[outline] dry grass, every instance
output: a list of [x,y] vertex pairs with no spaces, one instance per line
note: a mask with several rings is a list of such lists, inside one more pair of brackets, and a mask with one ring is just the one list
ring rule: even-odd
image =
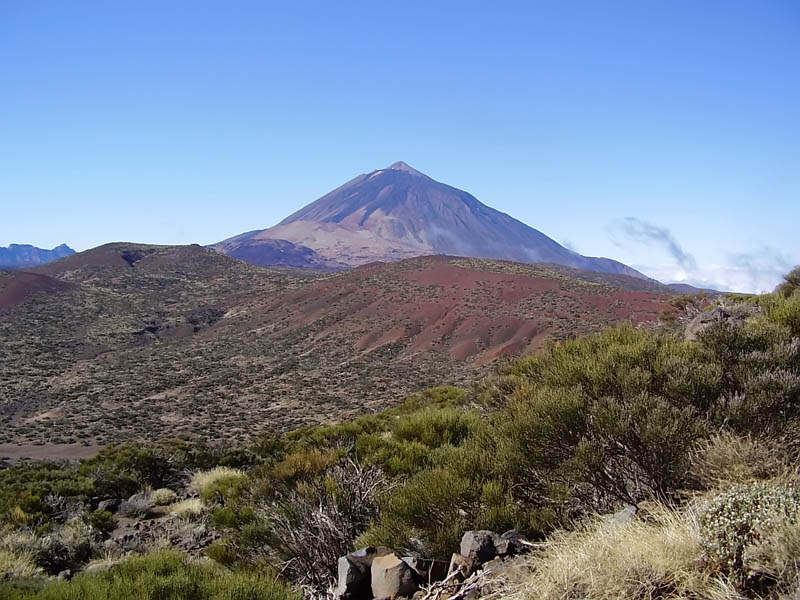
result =
[[653,509],[646,520],[637,520],[622,526],[599,518],[576,531],[558,535],[551,540],[543,554],[531,559],[533,574],[518,594],[518,598],[541,600],[627,600],[643,598],[701,598],[711,600],[732,600],[742,598],[730,582],[704,570],[700,561],[702,556],[696,507],[681,514],[659,507]]
[[238,469],[220,466],[209,470],[196,472],[192,477],[189,484],[190,489],[202,495],[213,485],[223,479],[234,478],[240,478],[245,477],[245,473]]
[[175,503],[170,506],[170,512],[180,518],[190,520],[200,516],[204,513],[205,508],[202,502],[199,498],[192,498]]
[[4,549],[0,549],[0,580],[32,577],[40,574],[42,570],[36,565],[33,553],[29,552],[13,552]]
[[701,443],[693,455],[691,470],[692,478],[703,488],[708,490],[723,489],[731,485],[746,483],[752,481],[781,477],[787,479],[795,479],[796,470],[780,450],[764,440],[756,440],[726,432]]
[[173,504],[177,499],[177,494],[173,491],[167,488],[161,488],[153,491],[150,496],[150,500],[157,506],[163,506]]

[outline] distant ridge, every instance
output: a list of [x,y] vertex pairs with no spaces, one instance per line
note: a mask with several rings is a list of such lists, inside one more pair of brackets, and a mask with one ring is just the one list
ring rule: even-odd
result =
[[32,245],[24,244],[11,244],[7,247],[0,247],[0,269],[11,270],[30,268],[45,264],[69,255],[76,254],[74,250],[65,244],[62,244],[50,250],[38,248]]
[[506,260],[525,263],[553,263],[579,269],[647,278],[639,272],[615,260],[583,256],[564,247],[537,230],[482,203],[468,193],[437,181],[399,160],[386,168],[360,175],[289,216],[274,227],[252,231],[228,239],[211,246],[218,251],[259,265],[270,265],[268,253],[275,251],[272,247],[258,248],[268,240],[283,240],[312,250],[316,260],[325,260],[351,267],[378,261],[387,262],[428,255],[443,255]]

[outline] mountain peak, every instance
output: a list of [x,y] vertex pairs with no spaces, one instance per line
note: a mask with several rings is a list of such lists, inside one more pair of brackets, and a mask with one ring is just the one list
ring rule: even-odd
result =
[[394,170],[403,171],[415,175],[422,175],[424,174],[413,168],[405,162],[401,161],[397,161],[391,165],[386,169],[390,170]]

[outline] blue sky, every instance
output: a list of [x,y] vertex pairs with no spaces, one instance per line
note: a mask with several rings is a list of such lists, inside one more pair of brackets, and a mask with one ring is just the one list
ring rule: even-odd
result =
[[0,4],[0,244],[31,243],[49,248],[64,241],[79,250],[117,239],[158,243],[210,243],[250,229],[267,227],[352,177],[402,159],[432,177],[473,193],[478,199],[525,222],[584,254],[615,257],[663,280],[684,280],[749,291],[770,289],[800,257],[800,8],[798,1],[705,1],[401,2],[103,2],[6,0]]

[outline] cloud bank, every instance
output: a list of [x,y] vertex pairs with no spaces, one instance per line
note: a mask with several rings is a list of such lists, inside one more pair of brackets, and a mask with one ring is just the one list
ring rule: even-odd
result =
[[788,255],[765,244],[749,252],[726,253],[720,263],[699,266],[693,255],[681,245],[668,228],[655,225],[634,217],[628,217],[615,223],[609,230],[611,242],[619,247],[630,249],[636,247],[660,248],[667,260],[660,264],[632,264],[633,267],[665,283],[680,282],[703,288],[750,293],[770,292],[783,280],[783,276],[793,268],[794,264]]

